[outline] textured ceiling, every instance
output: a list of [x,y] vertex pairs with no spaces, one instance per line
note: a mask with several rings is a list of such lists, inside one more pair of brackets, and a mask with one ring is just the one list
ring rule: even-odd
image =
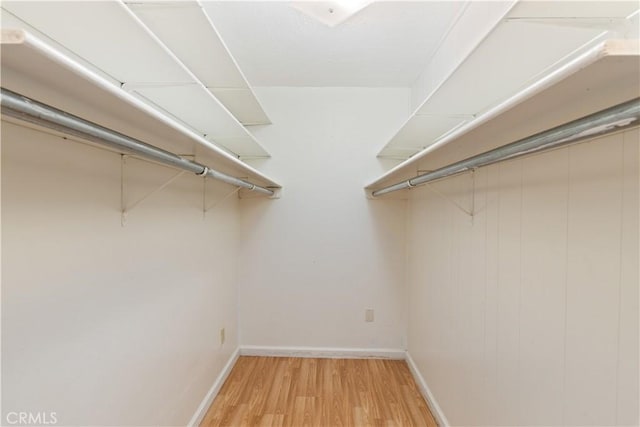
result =
[[255,86],[314,86],[409,87],[426,65],[432,53],[463,7],[465,2],[448,1],[408,2],[401,1],[373,3],[336,27],[329,27],[291,7],[290,2],[218,1],[205,1],[203,5],[250,83]]

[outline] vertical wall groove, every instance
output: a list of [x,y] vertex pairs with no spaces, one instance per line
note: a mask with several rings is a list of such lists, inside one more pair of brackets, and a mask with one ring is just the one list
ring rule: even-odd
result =
[[638,293],[631,246],[638,217],[636,202],[627,202],[638,190],[637,156],[632,160],[622,146],[624,138],[632,138],[639,133],[634,129],[574,146],[480,169],[478,189],[469,188],[466,175],[437,182],[439,192],[450,199],[467,201],[469,190],[478,209],[472,224],[449,202],[426,189],[412,189],[408,230],[410,305],[412,312],[429,309],[428,324],[419,323],[422,317],[411,315],[409,351],[451,425],[604,425],[637,423],[637,384],[628,378],[637,368],[637,350],[633,350],[633,333],[637,334],[637,305],[629,298]]
[[[566,419],[564,400],[566,400],[566,366],[567,350],[566,346],[567,342],[567,324],[568,302],[568,268],[565,268],[564,283],[564,305],[563,328],[563,362],[562,391],[563,401],[561,414],[562,424],[565,425]],[[570,170],[572,148],[568,147],[566,150],[567,166],[567,180],[566,185],[567,189],[566,202],[565,247],[565,266],[568,261],[569,253],[569,216],[571,188],[571,182],[570,178],[571,174],[571,168]]]
[[618,316],[617,320],[618,324],[616,350],[617,348],[616,365],[616,394],[615,421],[618,425],[619,405],[619,383],[620,361],[620,347],[621,325],[622,288],[623,276],[623,244],[624,222],[624,212],[625,198],[624,185],[626,173],[626,166],[624,161],[625,155],[625,144],[623,139],[620,162],[622,166],[622,173],[620,179],[620,213],[619,236],[620,240],[619,245],[619,263],[618,300]]

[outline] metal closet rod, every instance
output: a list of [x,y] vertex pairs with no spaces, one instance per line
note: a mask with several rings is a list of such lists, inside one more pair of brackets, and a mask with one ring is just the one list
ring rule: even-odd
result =
[[185,158],[83,119],[1,87],[1,108],[2,114],[76,136],[122,152],[194,173],[200,176],[206,176],[226,183],[270,196],[274,195],[274,191],[226,174]]
[[376,190],[371,193],[374,197],[405,189],[411,188],[423,184],[503,161],[556,148],[588,138],[635,126],[640,118],[640,98],[635,99],[595,113],[554,128],[517,141],[448,165],[438,169],[392,185]]

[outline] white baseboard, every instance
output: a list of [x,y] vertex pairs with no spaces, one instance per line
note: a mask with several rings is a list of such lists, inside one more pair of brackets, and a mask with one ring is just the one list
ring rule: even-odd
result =
[[431,392],[425,380],[418,369],[407,350],[405,353],[406,357],[406,361],[413,376],[420,390],[437,422],[440,427],[449,427],[450,425],[444,413],[438,404],[435,398]]
[[238,347],[233,353],[216,379],[189,422],[188,427],[198,427],[202,421],[213,401],[219,392],[222,386],[230,373],[240,354],[240,349]]
[[375,358],[405,360],[405,350],[399,349],[373,349],[351,348],[335,348],[313,347],[290,347],[262,346],[244,345],[240,347],[240,354],[244,356],[263,356],[286,357],[326,358]]

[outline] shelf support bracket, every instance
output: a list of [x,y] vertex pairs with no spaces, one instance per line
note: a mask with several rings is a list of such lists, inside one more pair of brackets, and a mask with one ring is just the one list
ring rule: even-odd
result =
[[[471,208],[469,209],[465,208],[453,199],[437,189],[429,182],[424,186],[438,196],[452,204],[461,211],[470,217],[472,221],[475,213],[475,173],[476,169],[475,168],[471,170],[472,185],[471,200]],[[432,171],[426,170],[418,170],[418,174],[421,174],[430,172]]]
[[127,187],[126,174],[126,164],[128,155],[122,154],[121,157],[121,225],[125,227],[128,214],[139,205],[153,195],[159,192],[168,186],[184,174],[186,171],[179,171],[160,185],[132,203],[128,204],[126,191]]
[[207,177],[205,176],[203,181],[203,219],[207,218],[206,217],[206,213],[214,208],[227,199],[233,195],[238,193],[241,187],[236,187],[220,198],[217,199],[208,205],[207,204],[206,193],[206,189]]

